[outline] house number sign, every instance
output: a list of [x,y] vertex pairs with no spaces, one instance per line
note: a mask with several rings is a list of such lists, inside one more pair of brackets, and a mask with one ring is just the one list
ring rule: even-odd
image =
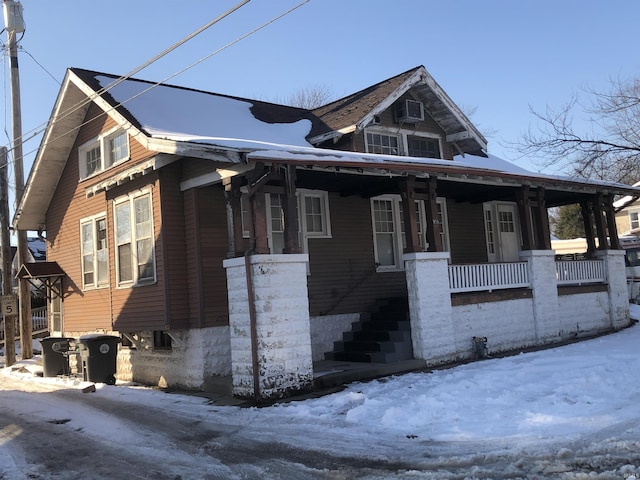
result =
[[15,295],[3,295],[1,298],[1,307],[3,316],[16,315],[18,314],[18,297]]

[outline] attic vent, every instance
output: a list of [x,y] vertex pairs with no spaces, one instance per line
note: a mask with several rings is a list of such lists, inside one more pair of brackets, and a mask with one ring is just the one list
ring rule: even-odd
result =
[[396,121],[400,123],[416,123],[424,120],[423,106],[422,102],[408,99],[404,99],[397,104],[396,109]]

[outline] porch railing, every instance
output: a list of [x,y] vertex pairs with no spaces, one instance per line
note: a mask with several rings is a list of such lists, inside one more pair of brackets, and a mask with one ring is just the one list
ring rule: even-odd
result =
[[556,275],[558,285],[578,285],[590,283],[602,283],[606,281],[604,262],[601,260],[582,260],[578,261],[556,261]]
[[[35,334],[46,332],[48,329],[48,323],[47,306],[32,309],[32,333]],[[0,344],[3,344],[4,340],[4,321],[0,319]],[[20,332],[16,320],[16,329],[15,331],[16,339],[20,337]]]
[[520,288],[530,286],[528,271],[527,262],[515,262],[509,263],[472,264],[466,265],[449,265],[449,286],[452,293],[476,291],[488,291],[500,289]]

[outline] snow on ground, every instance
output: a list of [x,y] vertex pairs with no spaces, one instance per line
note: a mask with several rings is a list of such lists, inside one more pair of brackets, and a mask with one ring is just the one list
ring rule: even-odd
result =
[[[112,416],[95,415],[98,402],[163,409],[186,422],[213,424],[246,440],[266,442],[304,450],[311,456],[347,457],[402,466],[378,475],[369,467],[364,478],[640,478],[640,324],[613,334],[553,349],[476,362],[449,369],[408,374],[348,385],[343,391],[317,398],[282,403],[262,409],[215,405],[201,397],[163,393],[153,389],[121,384],[115,386],[97,385],[97,393],[82,395],[85,405],[70,402],[68,393],[89,385],[74,378],[44,378],[33,375],[39,371],[38,357],[0,370],[0,412],[45,419],[60,418],[67,420],[69,428],[99,437],[117,438],[130,452],[147,459],[150,451],[171,451],[162,435],[144,436],[129,417],[120,421]],[[0,480],[17,469],[10,425],[0,424]],[[182,464],[202,465],[202,459],[183,455]],[[230,477],[238,471],[216,464],[217,469]],[[257,471],[266,478],[295,478],[281,475],[270,477],[266,469]],[[640,319],[640,306],[632,305],[632,316]],[[310,477],[306,478],[343,478],[336,476]]]

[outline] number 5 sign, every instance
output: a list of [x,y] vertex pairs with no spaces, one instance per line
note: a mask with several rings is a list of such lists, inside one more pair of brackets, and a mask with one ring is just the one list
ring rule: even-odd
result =
[[18,315],[18,299],[16,295],[1,295],[1,300],[2,316]]

